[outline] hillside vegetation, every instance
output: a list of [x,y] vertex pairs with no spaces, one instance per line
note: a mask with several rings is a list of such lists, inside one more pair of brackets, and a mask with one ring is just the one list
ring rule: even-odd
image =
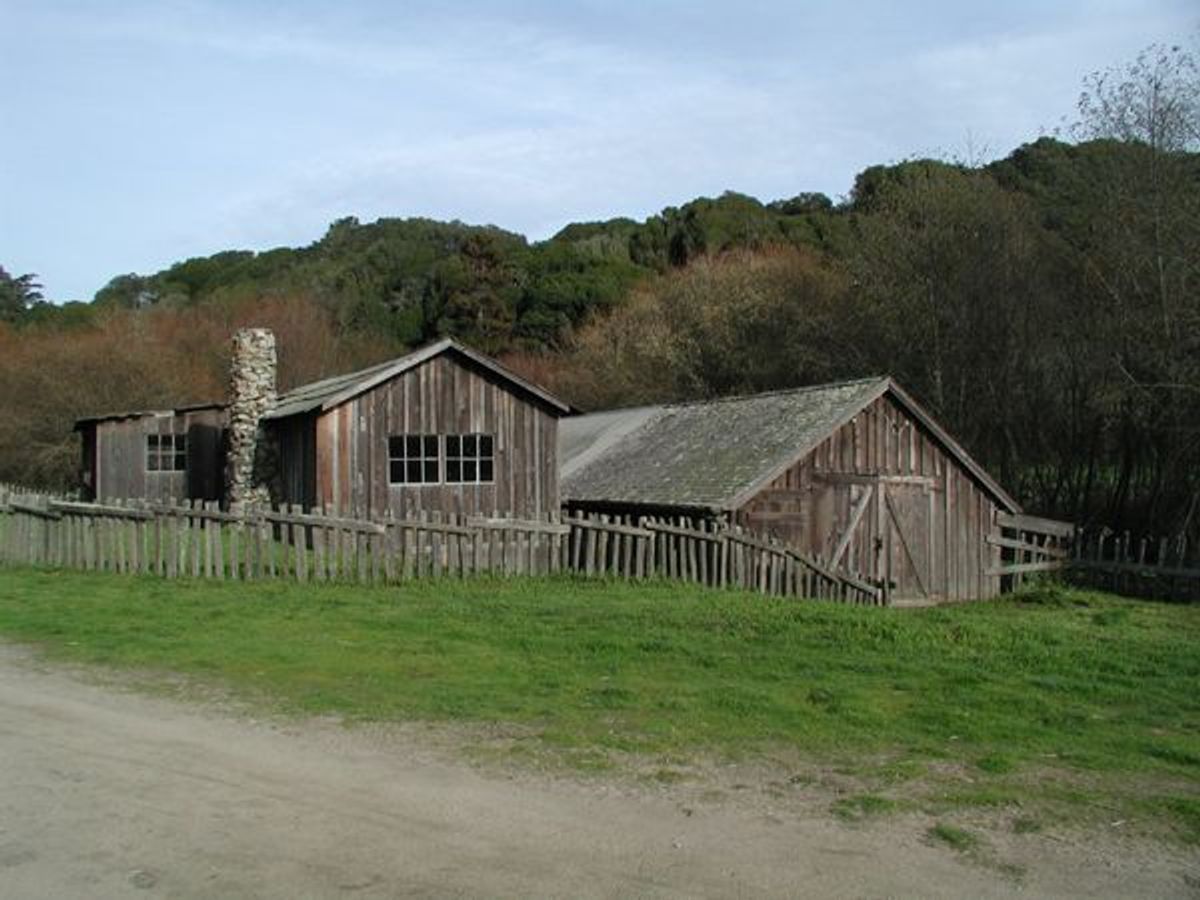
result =
[[840,204],[814,193],[767,203],[736,193],[692,201],[645,219],[571,224],[547,241],[533,243],[502,229],[416,219],[340,220],[308,248],[232,252],[181,262],[159,273],[117,276],[89,302],[54,306],[37,301],[36,281],[0,272],[0,395],[9,398],[0,428],[0,479],[65,486],[76,477],[71,421],[82,414],[222,397],[229,333],[241,324],[266,325],[280,333],[283,386],[376,361],[442,335],[453,335],[496,355],[585,408],[748,392],[885,372],[893,374],[1034,512],[1156,533],[1200,532],[1200,80],[1192,58],[1177,48],[1153,48],[1134,62],[1087,80],[1071,142],[1043,137],[985,166],[924,159],[866,169]]

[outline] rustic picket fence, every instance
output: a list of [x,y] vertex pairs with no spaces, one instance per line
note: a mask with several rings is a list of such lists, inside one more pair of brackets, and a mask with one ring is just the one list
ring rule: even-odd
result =
[[988,538],[989,543],[1002,549],[1002,563],[988,573],[1010,577],[1010,588],[1017,588],[1028,578],[1046,574],[1059,575],[1076,585],[1108,591],[1126,596],[1189,602],[1200,601],[1200,544],[1181,534],[1174,537],[1138,537],[1128,532],[1118,533],[1106,528],[1080,528],[1071,523],[1025,515],[1000,514],[996,519],[1002,534]]
[[287,577],[298,582],[347,581],[359,583],[390,583],[413,577],[465,576],[478,573],[510,575],[564,572],[635,579],[659,577],[718,587],[737,587],[770,594],[876,605],[885,603],[883,591],[864,579],[836,571],[782,543],[715,522],[644,517],[557,515],[541,520],[431,514],[409,519],[360,520],[290,507],[248,509],[235,514],[210,502],[178,501],[164,504],[139,501],[99,504],[0,491],[0,562],[162,576],[246,580]]
[[1130,532],[1117,533],[1106,528],[1081,530],[1077,533],[1069,565],[1072,582],[1125,595],[1186,602],[1200,602],[1200,542],[1190,541],[1184,533],[1173,537],[1132,536]]
[[606,574],[621,577],[661,577],[717,587],[734,587],[762,593],[870,605],[885,605],[885,595],[881,588],[861,575],[841,571],[782,542],[719,521],[687,518],[578,515],[562,517],[561,524],[570,529],[561,568],[583,574]]

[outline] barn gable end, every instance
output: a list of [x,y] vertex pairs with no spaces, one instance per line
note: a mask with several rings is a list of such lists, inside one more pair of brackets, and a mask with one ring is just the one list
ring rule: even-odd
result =
[[[406,518],[427,513],[543,517],[558,510],[557,419],[569,407],[490,360],[447,340],[403,358],[356,373],[297,388],[281,397],[267,424],[276,436],[285,501],[308,506],[319,506],[338,514],[376,518],[388,514]],[[434,441],[439,477],[431,483],[393,484],[389,441],[408,437]],[[485,436],[491,449],[491,479],[485,483],[454,483],[447,477],[452,445],[460,436]]]
[[1006,495],[997,494],[936,434],[894,392],[885,391],[811,450],[744,499],[734,513],[734,520],[758,532],[774,534],[825,559],[836,559],[842,568],[894,580],[898,599],[958,600],[994,596],[1000,592],[999,578],[986,573],[999,563],[999,549],[987,542],[998,512],[1019,509]]
[[999,577],[987,573],[1000,560],[996,547],[988,542],[998,511],[1019,512],[1018,505],[925,410],[887,377],[746,397],[597,414],[563,422],[562,498],[569,507],[645,514],[676,511],[714,516],[778,538],[840,567],[892,585],[897,600],[930,601],[992,596],[1000,591]]

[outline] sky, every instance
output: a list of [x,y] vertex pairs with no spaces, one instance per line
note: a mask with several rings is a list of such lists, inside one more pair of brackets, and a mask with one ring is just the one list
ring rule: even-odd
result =
[[1151,42],[1191,42],[1200,31],[1196,0],[1042,0],[898,2],[608,0],[450,3],[196,0],[139,2],[0,0],[0,265],[13,275],[36,273],[49,299],[87,300],[116,274],[153,272],[182,259],[225,250],[307,245],[338,218],[425,217],[499,226],[542,240],[572,221],[651,216],[665,207],[733,190],[770,200],[818,190],[838,200],[866,166],[926,155],[985,162],[1060,127],[1071,116],[1086,74],[1127,62]]

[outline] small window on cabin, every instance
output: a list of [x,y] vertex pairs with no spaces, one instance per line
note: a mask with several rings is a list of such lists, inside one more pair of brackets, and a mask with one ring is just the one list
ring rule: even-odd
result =
[[151,472],[187,471],[187,438],[185,434],[164,434],[162,435],[147,435],[146,446],[146,471]]
[[493,435],[472,433],[468,434],[446,436],[446,483],[472,484],[494,482],[494,444]]
[[394,484],[423,484],[438,483],[440,479],[438,437],[434,435],[399,435],[389,437],[388,442],[389,466],[389,483]]

